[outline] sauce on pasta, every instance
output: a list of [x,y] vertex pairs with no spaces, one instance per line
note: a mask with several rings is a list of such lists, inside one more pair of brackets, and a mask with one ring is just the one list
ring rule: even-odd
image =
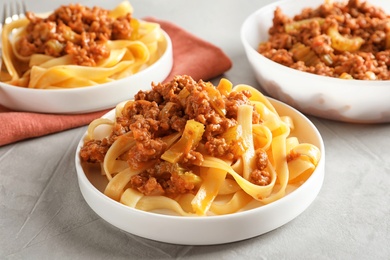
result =
[[[87,172],[90,165],[99,165],[108,182],[104,192],[109,197],[131,207],[149,211],[161,209],[169,209],[180,215],[201,215],[228,214],[238,211],[254,200],[264,203],[270,203],[284,196],[289,183],[302,183],[311,175],[320,159],[320,151],[315,145],[300,142],[296,137],[289,136],[294,126],[290,117],[280,117],[270,102],[258,90],[246,85],[238,85],[234,87],[230,81],[223,78],[217,86],[201,80],[196,82],[190,76],[175,76],[172,81],[165,83],[153,83],[151,91],[139,91],[133,99],[117,105],[114,120],[103,118],[97,119],[89,125],[86,139],[80,151],[80,157]],[[95,132],[101,125],[109,129],[104,136],[97,136]]]
[[96,6],[92,8],[78,4],[62,5],[44,18],[31,12],[26,12],[26,18],[14,21],[4,26],[2,37],[4,46],[3,53],[4,62],[8,73],[1,76],[1,80],[16,86],[35,88],[69,88],[90,86],[112,81],[134,74],[155,62],[161,54],[159,44],[163,39],[162,32],[158,24],[141,21],[132,17],[133,9],[129,2],[123,2],[111,11]]
[[325,0],[324,3],[315,8],[304,8],[300,13],[290,17],[283,13],[281,8],[277,7],[274,13],[273,23],[269,30],[269,38],[267,42],[260,43],[258,47],[259,53],[272,60],[285,66],[302,71],[325,76],[345,79],[368,80],[390,80],[390,75],[389,71],[390,65],[390,17],[382,8],[372,5],[368,1],[352,0],[339,2],[330,0]]

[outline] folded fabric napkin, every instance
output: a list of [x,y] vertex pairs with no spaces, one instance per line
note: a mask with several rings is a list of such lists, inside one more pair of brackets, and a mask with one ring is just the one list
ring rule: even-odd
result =
[[[169,81],[176,75],[190,75],[196,80],[209,80],[224,73],[226,71],[230,69],[232,65],[231,61],[221,49],[214,45],[194,35],[182,28],[170,22],[150,17],[148,17],[143,20],[159,23],[171,38],[173,47],[173,67],[171,72],[165,81]],[[26,139],[45,135],[89,124],[93,120],[105,114],[108,110],[100,111],[91,113],[66,115],[64,114],[47,114],[27,112],[19,112],[10,110],[0,105],[0,122],[1,126],[0,137],[0,146]]]

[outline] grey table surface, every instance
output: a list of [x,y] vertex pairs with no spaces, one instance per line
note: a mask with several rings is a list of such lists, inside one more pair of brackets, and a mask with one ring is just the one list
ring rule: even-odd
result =
[[[83,127],[0,147],[0,259],[7,259],[180,259],[184,258],[193,259],[390,259],[390,124],[363,125],[342,123],[308,116],[322,134],[326,148],[326,171],[323,186],[317,198],[301,215],[278,229],[248,240],[227,244],[208,246],[186,246],[162,243],[138,237],[120,230],[107,223],[91,210],[81,195],[77,181],[74,160],[76,145],[87,127]],[[233,67],[223,75],[235,84],[244,83],[262,89],[257,82],[245,56],[239,33],[241,25],[246,17],[260,7],[273,1],[267,0],[199,0],[195,1],[173,0],[132,0],[136,17],[152,16],[171,21],[198,36],[220,47],[233,60]],[[66,3],[66,0],[27,0],[27,6],[31,11],[46,12]],[[91,6],[96,5],[112,9],[120,0],[105,1],[100,0],[79,0],[80,3]]]

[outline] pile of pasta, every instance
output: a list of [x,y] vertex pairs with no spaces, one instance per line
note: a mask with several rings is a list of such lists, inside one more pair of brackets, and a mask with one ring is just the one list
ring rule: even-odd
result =
[[[127,206],[141,210],[156,212],[169,212],[184,216],[200,216],[229,214],[244,210],[247,205],[254,203],[261,206],[275,201],[285,196],[290,185],[297,187],[307,180],[316,168],[321,157],[321,153],[318,147],[309,143],[300,143],[297,137],[290,134],[294,129],[294,123],[291,117],[285,116],[280,116],[268,99],[259,91],[249,85],[237,85],[233,87],[230,81],[223,78],[215,89],[224,95],[234,92],[250,91],[250,103],[238,106],[236,135],[244,148],[244,151],[236,161],[203,154],[203,160],[200,165],[193,165],[191,172],[184,173],[182,178],[191,179],[197,182],[197,188],[195,193],[180,194],[173,198],[162,195],[144,195],[136,189],[128,187],[131,178],[149,167],[153,167],[155,160],[147,162],[137,169],[132,168],[126,161],[124,156],[135,144],[131,131],[118,137],[109,148],[100,166],[101,174],[105,175],[108,182],[104,190],[105,195]],[[167,149],[159,158],[175,164],[175,158],[182,156],[189,144],[192,149],[201,151],[204,144],[202,136],[204,125],[193,120],[188,120],[184,131],[161,137],[167,144]],[[85,141],[107,138],[115,129],[117,118],[123,116],[122,111],[132,100],[116,105],[114,119],[104,117],[95,120],[89,125],[86,136]],[[255,153],[259,148],[267,152],[268,160],[266,169],[271,179],[267,185],[258,185],[249,181],[249,177],[254,168]],[[254,110],[258,112],[261,118],[261,123],[252,124],[252,115]],[[96,131],[100,127],[106,131],[102,136],[102,130]],[[83,167],[86,172],[88,167]]]
[[[2,49],[3,60],[7,71],[2,73],[0,80],[9,84],[21,87],[43,89],[61,89],[76,88],[96,85],[114,81],[135,74],[148,67],[159,59],[164,51],[164,36],[159,24],[144,21],[132,18],[130,25],[133,31],[131,35],[128,39],[109,39],[105,43],[105,49],[109,49],[109,56],[97,62],[95,66],[77,65],[69,54],[58,57],[49,54],[35,53],[31,55],[25,56],[18,52],[18,42],[20,38],[28,34],[26,29],[30,22],[27,18],[22,18],[5,25],[2,32],[2,36],[3,50]],[[115,8],[108,11],[108,17],[115,19],[120,19],[128,14],[132,15],[134,9],[129,2],[124,1]],[[64,36],[72,38],[75,32],[64,32],[69,34]],[[53,48],[57,48],[60,45],[56,43]],[[44,17],[49,17],[45,13]]]

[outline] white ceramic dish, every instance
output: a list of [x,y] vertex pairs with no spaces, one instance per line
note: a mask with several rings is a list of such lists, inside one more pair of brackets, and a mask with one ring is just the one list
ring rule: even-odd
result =
[[[324,0],[303,1],[283,0],[268,5],[256,11],[245,20],[241,28],[241,39],[248,59],[254,71],[257,80],[261,86],[269,95],[294,107],[307,114],[340,121],[362,123],[371,123],[390,122],[390,81],[369,81],[345,80],[306,73],[286,67],[268,59],[261,55],[256,50],[259,43],[268,40],[268,30],[272,25],[272,21],[275,8],[279,6],[285,14],[291,17],[299,13],[306,7],[316,7],[323,4]],[[383,8],[386,13],[390,14],[390,1],[384,0],[367,0],[371,4]]]
[[131,76],[112,82],[99,85],[80,88],[68,89],[33,89],[17,87],[0,82],[0,104],[14,110],[35,112],[48,113],[64,113],[68,114],[79,113],[86,113],[111,108],[120,102],[132,98],[140,90],[144,90],[151,89],[151,82],[162,82],[169,74],[172,68],[173,62],[172,43],[168,34],[163,30],[164,39],[160,44],[159,48],[162,52],[160,59],[145,69]]
[[[311,204],[318,194],[322,186],[324,176],[325,160],[325,150],[322,138],[315,126],[301,113],[287,105],[273,99],[270,100],[280,115],[290,115],[294,121],[295,129],[293,134],[297,136],[301,142],[308,142],[317,146],[321,152],[321,158],[316,169],[308,180],[296,189],[291,189],[290,193],[281,199],[267,205],[233,214],[220,216],[189,217],[166,215],[142,211],[128,207],[113,200],[102,193],[102,187],[98,175],[87,177],[80,163],[79,152],[84,140],[85,135],[81,138],[76,151],[75,162],[80,190],[89,206],[102,218],[118,228],[138,236],[162,242],[189,245],[208,245],[234,242],[254,237],[275,229],[287,223],[299,215]],[[114,110],[104,116],[112,119],[114,115]]]

